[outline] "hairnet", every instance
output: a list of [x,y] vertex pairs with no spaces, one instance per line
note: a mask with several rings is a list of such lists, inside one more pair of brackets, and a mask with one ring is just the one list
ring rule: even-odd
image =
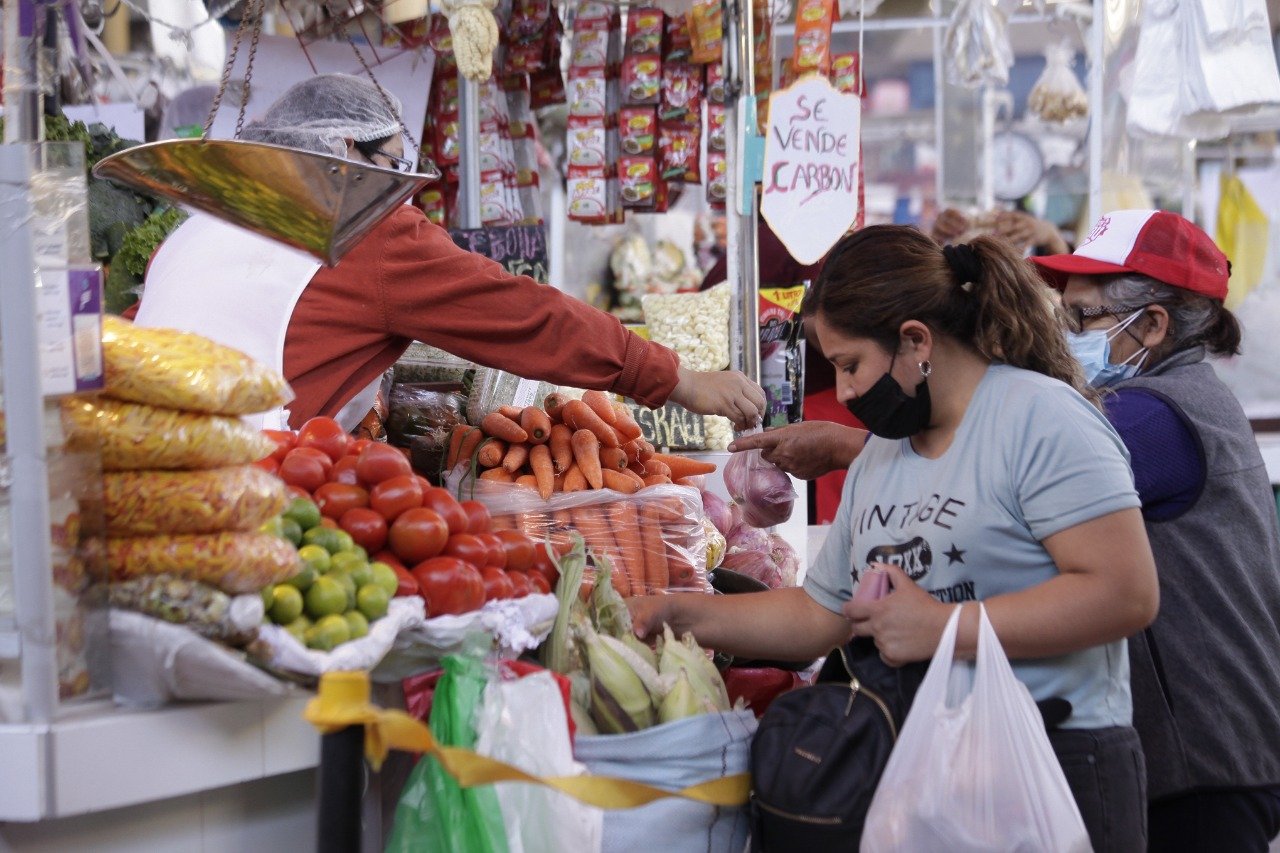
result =
[[242,139],[279,145],[343,157],[347,155],[346,138],[359,142],[381,139],[401,132],[400,101],[388,92],[385,99],[375,84],[362,78],[344,74],[324,74],[293,85],[267,109],[266,114],[246,125],[241,135]]

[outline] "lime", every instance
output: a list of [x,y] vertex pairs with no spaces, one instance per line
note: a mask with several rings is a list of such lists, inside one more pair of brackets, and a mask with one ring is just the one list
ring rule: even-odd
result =
[[354,609],[357,605],[357,601],[356,597],[358,588],[354,581],[349,573],[335,570],[324,576],[336,581],[344,590],[347,596],[347,602],[344,611]]
[[299,642],[305,645],[306,641],[306,633],[312,626],[312,621],[305,616],[299,616],[297,619],[284,626],[286,631],[296,638]]
[[299,556],[315,573],[320,574],[328,572],[331,568],[332,562],[330,552],[320,544],[305,544],[298,551]]
[[344,618],[347,622],[350,630],[350,635],[351,639],[357,639],[366,636],[369,630],[369,623],[362,613],[357,610],[353,610],[344,614]]
[[389,596],[394,596],[399,587],[399,579],[393,568],[386,563],[374,562],[370,566],[373,577],[372,582],[385,590]]
[[287,584],[279,584],[274,589],[274,600],[270,610],[271,619],[278,624],[286,625],[293,622],[302,614],[304,605],[303,594],[294,586]]
[[265,522],[259,527],[259,532],[283,538],[285,538],[285,532],[283,524],[284,521],[283,516],[276,516]]
[[361,563],[350,570],[351,577],[357,588],[370,584],[374,582],[374,575],[371,566],[367,563]]
[[341,536],[350,536],[341,531],[323,526],[317,526],[306,531],[303,536],[303,542],[308,545],[317,545],[324,548],[331,554],[335,554],[343,550]]
[[367,567],[367,561],[352,551],[340,551],[332,555],[330,566],[330,571],[338,571],[350,573],[361,567]]
[[340,582],[330,575],[325,575],[316,579],[307,592],[305,597],[307,614],[315,620],[325,616],[342,613],[348,609],[348,592]]
[[297,547],[302,544],[303,531],[298,522],[291,518],[282,517],[280,522],[281,524],[283,538],[289,541]]
[[371,621],[378,619],[385,615],[388,608],[390,597],[385,589],[375,584],[369,584],[360,588],[357,594],[357,606],[360,612]]
[[353,544],[353,545],[348,551],[359,555],[365,562],[369,562],[369,555],[366,549],[361,546]]
[[269,586],[263,588],[260,592],[263,602],[264,610],[269,611],[273,605],[274,599],[274,591],[273,587]]
[[[353,539],[350,534],[340,529],[336,531],[335,541],[339,544],[334,553],[345,552],[352,552],[356,546]],[[367,562],[367,553],[364,558]]]
[[310,648],[327,651],[347,641],[351,638],[350,628],[345,618],[340,615],[328,615],[318,620],[306,633],[306,643]]
[[304,592],[310,587],[318,575],[312,567],[304,562],[303,567],[298,573],[288,579],[286,583],[295,587]]
[[303,531],[309,530],[319,525],[322,517],[318,506],[311,500],[299,497],[294,499],[284,514],[285,518],[291,519],[300,526]]

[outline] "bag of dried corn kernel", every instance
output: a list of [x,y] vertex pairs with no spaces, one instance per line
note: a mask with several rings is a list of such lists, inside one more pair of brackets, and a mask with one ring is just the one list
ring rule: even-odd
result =
[[115,538],[107,539],[107,559],[112,578],[122,582],[136,577],[164,574],[205,583],[232,594],[256,592],[269,585],[282,582],[297,573],[300,564],[297,551],[291,543],[272,534],[260,533],[231,532],[206,535],[167,535]]
[[730,293],[726,282],[699,293],[655,294],[644,295],[641,300],[650,339],[673,350],[680,356],[681,366],[694,371],[711,371],[726,369],[730,363],[729,342]]
[[252,464],[201,471],[136,471],[107,473],[104,477],[104,508],[108,535],[115,536],[191,533],[214,533],[226,531],[255,531],[266,521],[284,511],[288,503],[285,487],[280,479]]

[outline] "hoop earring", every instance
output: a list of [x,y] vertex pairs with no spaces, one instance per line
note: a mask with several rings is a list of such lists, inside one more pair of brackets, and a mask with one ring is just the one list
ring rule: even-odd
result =
[[932,373],[932,366],[930,361],[927,360],[922,362],[918,363],[918,368],[923,379],[927,379]]

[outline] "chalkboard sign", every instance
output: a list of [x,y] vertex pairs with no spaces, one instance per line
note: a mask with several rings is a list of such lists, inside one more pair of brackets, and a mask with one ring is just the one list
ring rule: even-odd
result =
[[665,447],[674,450],[703,450],[707,444],[703,417],[671,403],[657,409],[651,409],[628,402],[627,406],[642,431],[644,439],[660,449]]
[[450,229],[450,235],[458,246],[489,258],[502,264],[511,274],[528,276],[542,283],[547,283],[549,259],[545,226],[540,225],[519,225],[515,226],[495,226],[472,230],[462,229]]

